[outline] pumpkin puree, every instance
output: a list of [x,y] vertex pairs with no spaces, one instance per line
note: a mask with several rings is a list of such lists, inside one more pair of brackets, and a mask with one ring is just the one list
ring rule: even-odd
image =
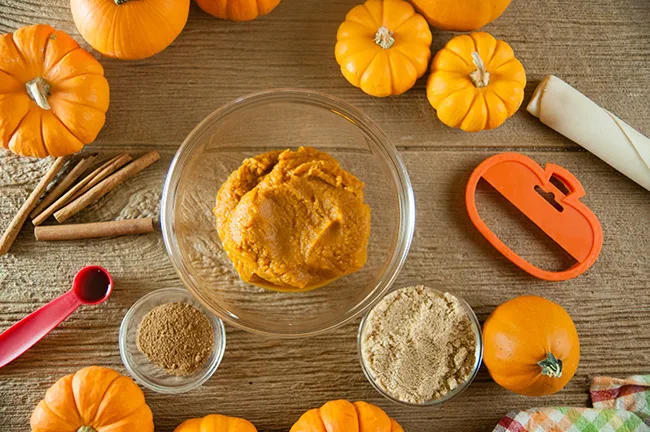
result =
[[358,270],[365,264],[368,239],[370,232],[370,207],[364,203],[363,182],[343,169],[333,157],[309,147],[302,147],[297,150],[272,151],[244,160],[240,168],[233,172],[219,190],[214,210],[218,232],[226,252],[243,280],[267,288],[282,291],[304,291],[320,287],[335,279]]

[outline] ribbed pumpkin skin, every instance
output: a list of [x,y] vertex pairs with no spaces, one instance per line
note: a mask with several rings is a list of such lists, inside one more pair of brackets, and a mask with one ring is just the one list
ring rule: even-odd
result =
[[[504,41],[495,39],[492,35],[484,32],[477,32],[467,35],[460,35],[453,38],[437,53],[432,62],[431,71],[427,84],[427,97],[432,107],[436,109],[438,118],[446,125],[469,132],[493,129],[501,125],[518,110],[523,101],[526,82],[526,74],[522,64],[515,57],[512,48]],[[475,52],[484,63],[485,70],[490,74],[487,85],[480,87],[473,81],[472,76],[478,70],[473,57]]]
[[[577,371],[580,355],[580,346],[576,328],[568,313],[559,305],[541,297],[533,296],[521,296],[506,302],[497,307],[483,325],[484,352],[484,362],[492,378],[501,386],[516,393],[529,396],[541,396],[553,394],[564,388]],[[542,368],[538,363],[547,357],[549,352],[562,362],[562,375],[558,378],[542,375]]]
[[462,31],[471,31],[476,30],[491,22],[500,16],[510,4],[511,0],[411,0],[419,12],[423,14],[431,25],[437,28],[445,30]]
[[345,20],[338,29],[335,56],[343,75],[351,84],[372,96],[381,97],[401,94],[412,88],[417,79],[426,73],[431,54],[430,49],[432,35],[426,20],[416,12],[411,4],[402,0],[368,0],[363,4],[355,6],[347,15]]
[[[109,86],[102,66],[90,53],[83,49],[70,36],[47,25],[39,24],[20,28],[13,33],[0,36],[0,144],[18,155],[43,158],[49,156],[59,157],[78,152],[86,145],[94,141],[105,122],[105,114],[109,106]],[[28,92],[26,85],[38,79],[50,86],[41,92],[49,107],[43,108]]]
[[173,432],[257,432],[257,429],[248,421],[240,418],[230,417],[218,414],[214,414],[201,418],[189,419],[180,424]]
[[165,49],[176,39],[183,29],[188,19],[190,4],[190,0],[119,0],[124,2],[118,5],[115,0],[71,0],[71,9],[75,25],[84,39],[96,50],[108,57],[130,60],[143,59],[159,53]]
[[260,16],[268,14],[280,3],[280,0],[195,0],[203,11],[218,18],[236,21],[248,21],[253,20]]
[[32,432],[75,432],[81,431],[112,432],[154,432],[152,412],[145,402],[144,395],[138,386],[130,379],[109,368],[92,366],[81,370],[74,374],[66,376],[57,381],[46,393],[45,397],[37,406],[32,414],[30,422]]
[[290,432],[404,432],[403,428],[393,419],[389,418],[387,414],[377,406],[361,401],[353,403],[343,400],[329,401],[320,408],[310,410],[304,413],[292,427]]

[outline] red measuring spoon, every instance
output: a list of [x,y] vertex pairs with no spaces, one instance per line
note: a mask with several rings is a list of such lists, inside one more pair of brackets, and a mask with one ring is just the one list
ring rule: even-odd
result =
[[113,281],[109,273],[104,268],[97,266],[88,266],[81,269],[76,275],[73,281],[72,289],[29,315],[0,334],[0,368],[10,363],[34,345],[77,309],[81,305],[96,305],[101,303],[109,297],[113,287]]

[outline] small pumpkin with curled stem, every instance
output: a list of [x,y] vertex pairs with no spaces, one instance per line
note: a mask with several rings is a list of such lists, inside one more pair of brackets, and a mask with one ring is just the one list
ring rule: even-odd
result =
[[33,411],[30,422],[32,432],[152,432],[154,428],[152,412],[145,401],[144,394],[131,378],[124,376],[113,370],[105,367],[92,366],[80,370],[74,374],[63,377],[47,390],[45,397]]
[[233,21],[250,21],[269,13],[280,3],[280,0],[196,0],[196,2],[203,11],[220,19],[227,19]]
[[512,48],[504,41],[495,39],[492,35],[484,32],[477,32],[467,35],[460,35],[453,38],[437,53],[432,62],[431,71],[427,84],[427,97],[432,107],[436,109],[438,118],[446,125],[469,132],[493,129],[501,125],[518,110],[523,100],[526,81],[525,71],[519,60],[515,58]]
[[425,19],[415,11],[411,4],[402,0],[370,0],[353,8],[347,15],[345,20],[338,29],[335,55],[343,75],[352,85],[373,96],[382,97],[401,94],[413,87],[417,79],[426,72],[430,58],[431,32]]
[[118,59],[131,60],[143,59],[154,55],[166,49],[179,35],[183,29],[188,19],[190,7],[190,0],[70,0],[71,11],[74,22],[82,37],[95,49],[105,56]]
[[491,22],[500,16],[510,4],[511,0],[411,0],[418,11],[423,14],[432,26],[443,30],[464,31],[469,31],[476,30]]
[[104,75],[104,69],[94,57],[66,33],[42,24],[20,27],[15,32],[0,36],[0,145],[19,155],[43,158],[49,156],[60,157],[78,152],[86,145],[94,141],[105,123],[109,102],[109,85]]
[[197,418],[189,419],[181,423],[173,432],[258,432],[254,425],[245,419],[217,414],[212,414],[201,418]]
[[569,382],[576,372],[580,356],[580,345],[576,328],[570,316],[560,305],[538,296],[520,296],[498,306],[483,324],[484,362],[492,378],[501,386],[516,393],[528,396],[544,396],[558,392]]
[[312,409],[305,412],[291,428],[289,432],[329,432],[333,431],[356,432],[404,432],[404,430],[395,420],[391,418],[379,407],[362,401],[352,403],[345,400],[334,400],[326,403],[319,408]]

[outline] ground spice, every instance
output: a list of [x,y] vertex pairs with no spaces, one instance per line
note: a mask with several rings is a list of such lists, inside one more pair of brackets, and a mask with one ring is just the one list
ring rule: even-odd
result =
[[192,305],[180,302],[175,302],[159,305],[144,316],[138,328],[137,343],[139,350],[151,361],[172,375],[181,376],[189,375],[203,365],[212,353],[214,342],[214,333],[212,325],[206,316]]
[[441,293],[421,285],[399,289],[389,294],[370,312],[363,329],[361,343],[362,359],[366,368],[375,381],[385,392],[402,401],[419,404],[441,398],[455,388],[467,381],[473,370],[477,339],[472,323],[456,297],[448,293]]

